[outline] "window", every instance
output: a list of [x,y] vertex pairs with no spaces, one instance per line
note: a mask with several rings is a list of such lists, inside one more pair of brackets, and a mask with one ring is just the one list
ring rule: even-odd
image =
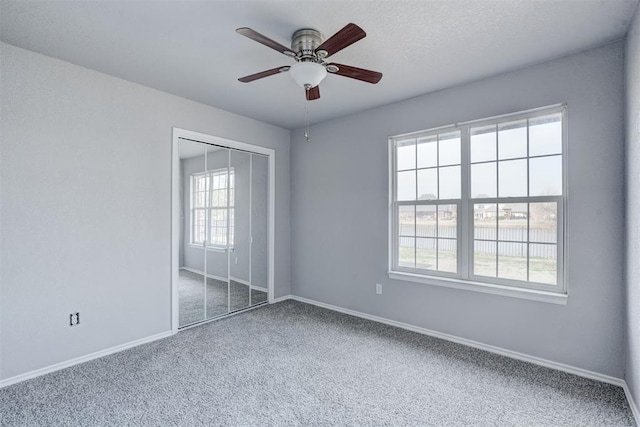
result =
[[[226,168],[213,171],[199,173],[191,175],[191,244],[201,246],[205,244],[209,246],[227,246],[227,231],[229,237],[229,245],[233,245],[234,235],[234,172],[232,167],[228,173]],[[229,221],[227,230],[227,218]]]
[[564,160],[566,125],[564,106],[555,106],[390,138],[391,165],[390,244],[390,277],[430,282],[440,278],[440,284],[453,283],[475,286],[486,285],[564,294],[567,290],[563,279],[564,217]]

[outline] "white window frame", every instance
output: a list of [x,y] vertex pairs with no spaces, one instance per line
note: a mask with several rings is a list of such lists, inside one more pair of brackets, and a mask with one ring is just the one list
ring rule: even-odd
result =
[[[190,177],[190,209],[189,242],[191,246],[198,247],[204,247],[215,250],[225,250],[228,248],[233,248],[234,242],[234,234],[235,228],[233,222],[236,213],[231,214],[235,206],[235,194],[231,195],[235,190],[235,179],[233,188],[230,185],[231,179],[227,179],[227,204],[222,207],[214,207],[210,206],[201,208],[194,207],[194,179],[197,177],[206,176],[209,181],[209,191],[208,200],[211,200],[211,193],[213,190],[213,177],[219,175],[228,175],[230,177],[234,175],[234,167],[229,168],[225,168],[193,173]],[[211,230],[210,220],[212,211],[227,210],[227,244],[216,243],[212,243],[210,234]],[[195,210],[205,210],[205,239],[202,243],[194,241]],[[229,204],[230,198],[233,198],[234,204]]]
[[[472,121],[389,137],[389,277],[394,279],[534,300],[562,304],[566,304],[568,294],[566,260],[567,234],[567,220],[566,209],[568,192],[567,188],[568,128],[566,103]],[[471,199],[470,194],[471,187],[470,128],[532,118],[560,112],[562,120],[562,196],[544,196]],[[486,204],[552,202],[557,202],[557,285],[549,285],[492,277],[477,276],[473,274],[474,217],[473,212],[473,203],[481,202]],[[420,137],[450,132],[460,130],[461,136],[461,200],[396,201],[396,143],[407,138]],[[398,267],[399,245],[399,221],[397,217],[398,206],[405,205],[439,205],[437,204],[457,205],[458,212],[457,233],[457,254],[458,268],[456,273]]]

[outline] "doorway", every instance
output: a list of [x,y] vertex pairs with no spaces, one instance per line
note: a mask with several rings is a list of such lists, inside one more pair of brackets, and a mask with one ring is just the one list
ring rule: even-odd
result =
[[274,178],[275,150],[175,128],[173,133],[172,190],[172,327],[174,331],[238,313],[273,301],[274,273]]

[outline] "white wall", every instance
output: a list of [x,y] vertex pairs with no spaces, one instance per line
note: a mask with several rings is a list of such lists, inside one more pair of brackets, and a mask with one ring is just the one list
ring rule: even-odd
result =
[[626,369],[625,377],[637,406],[640,407],[640,6],[636,11],[626,42],[626,161],[626,285],[627,299],[626,324],[627,336]]
[[[292,132],[291,165],[292,215],[292,290],[295,295],[403,322],[620,378],[624,375],[623,345],[623,240],[624,92],[623,42],[617,42],[606,46],[465,85],[437,92],[313,126],[310,143],[305,142],[300,129]],[[568,247],[569,301],[565,306],[393,280],[387,277],[388,171],[388,136],[554,104],[568,103],[569,148]],[[383,284],[383,295],[375,295],[375,283]],[[376,91],[375,85],[357,89]]]
[[[0,45],[1,154],[0,167],[1,196],[0,331],[0,380],[70,359],[170,330],[171,142],[173,126],[276,149],[276,240],[275,297],[290,294],[289,211],[289,131],[196,103],[5,44]],[[68,314],[77,311],[81,312],[81,326],[68,327]]]

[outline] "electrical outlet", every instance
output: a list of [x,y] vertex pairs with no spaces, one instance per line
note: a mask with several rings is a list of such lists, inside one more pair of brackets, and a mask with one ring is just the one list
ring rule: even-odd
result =
[[71,313],[69,316],[69,326],[75,326],[80,324],[79,312],[75,312],[77,313]]
[[382,294],[382,285],[380,284],[376,284],[376,294]]
[[235,257],[235,265],[239,264],[238,263],[238,257]]

